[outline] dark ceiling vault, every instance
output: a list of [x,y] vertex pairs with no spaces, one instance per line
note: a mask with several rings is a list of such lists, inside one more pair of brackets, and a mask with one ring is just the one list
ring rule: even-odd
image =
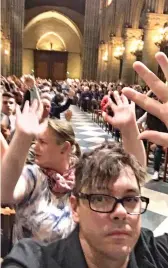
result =
[[84,14],[85,12],[85,0],[25,0],[25,8],[28,9],[40,6],[45,6],[43,5],[50,6],[58,6],[67,7],[79,13]]

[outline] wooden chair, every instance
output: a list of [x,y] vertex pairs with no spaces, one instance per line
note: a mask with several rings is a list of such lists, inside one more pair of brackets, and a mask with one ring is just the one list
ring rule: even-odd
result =
[[3,209],[2,206],[0,210],[1,216],[1,257],[3,258],[9,253],[12,248],[12,241],[13,227],[15,219],[15,211],[12,209],[8,207],[4,207]]

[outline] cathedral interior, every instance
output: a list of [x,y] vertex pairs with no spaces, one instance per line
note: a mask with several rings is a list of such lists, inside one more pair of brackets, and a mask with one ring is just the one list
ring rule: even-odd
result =
[[[34,83],[34,88],[37,87],[43,99],[45,106],[51,109],[54,102],[54,94],[58,94],[62,100],[56,108],[61,107],[68,99],[69,103],[67,110],[70,114],[59,112],[58,119],[70,121],[82,153],[87,153],[96,150],[97,146],[107,141],[111,142],[116,141],[122,143],[122,134],[119,128],[110,126],[109,120],[105,120],[103,113],[108,111],[102,109],[102,98],[110,96],[109,92],[117,90],[120,95],[123,88],[128,87],[137,91],[137,98],[130,94],[130,99],[136,102],[135,109],[140,106],[146,118],[150,112],[159,119],[166,127],[162,142],[162,135],[158,144],[155,140],[151,142],[144,141],[145,152],[147,157],[147,179],[141,189],[141,194],[150,199],[149,205],[142,217],[142,227],[147,228],[154,233],[155,237],[168,232],[168,144],[167,123],[166,119],[168,98],[167,92],[158,92],[163,88],[168,89],[168,41],[168,0],[1,0],[1,77],[5,82],[1,84],[2,96],[2,102],[6,102],[19,92],[22,102],[18,103],[22,109],[27,97],[24,89],[25,77]],[[5,208],[9,206],[12,211],[10,215],[3,213],[4,206],[1,207],[2,225],[7,234],[1,247],[5,249],[2,258],[11,251],[11,230],[15,221],[14,216],[17,209],[5,203]],[[149,266],[106,266],[109,267],[147,267],[167,268],[166,260],[162,266],[153,265]],[[165,104],[165,115],[159,108],[153,114],[151,107],[156,105],[157,100],[158,105]],[[154,169],[155,151],[160,162],[160,171]],[[135,61],[139,62],[139,66],[143,67],[144,76],[133,67]],[[165,65],[156,60],[159,51],[164,59]],[[148,94],[152,90],[156,94],[152,95],[153,100],[150,105]],[[26,90],[30,93],[27,100],[31,103],[31,88],[26,85]],[[137,117],[137,127],[140,135],[142,124]],[[45,119],[54,117],[49,110]],[[1,267],[36,267],[27,265],[19,266],[7,266]],[[114,197],[119,207],[123,201]],[[26,238],[32,237],[26,228]],[[12,90],[4,89],[6,85],[11,86]],[[16,117],[16,108],[11,116]],[[86,193],[85,200],[91,202]],[[61,236],[61,225],[57,230]],[[39,230],[40,222],[38,226],[31,224]],[[69,268],[72,266],[58,266],[64,268]],[[2,106],[2,118],[5,113]],[[147,74],[153,78],[149,81]],[[153,179],[156,170],[157,178]],[[134,133],[130,127],[130,135]],[[11,146],[8,140],[7,148]],[[44,234],[47,229],[44,225]],[[159,129],[158,134],[163,135]],[[11,140],[15,139],[15,133]],[[146,95],[143,100],[142,94]],[[27,141],[25,137],[23,144]],[[128,105],[133,103],[128,101]]]
[[[10,0],[8,1],[1,1],[1,73],[4,75],[13,74],[20,76],[24,73],[34,73],[36,76],[55,79],[76,78],[81,78],[102,81],[116,81],[121,80],[127,84],[138,82],[138,79],[132,68],[132,64],[137,59],[146,64],[155,73],[159,72],[157,64],[153,62],[155,53],[159,51],[164,51],[168,55],[166,41],[168,18],[168,0],[101,0],[95,0],[89,1],[81,0],[77,1],[69,0]],[[56,77],[54,77],[52,71],[53,68],[58,68]]]

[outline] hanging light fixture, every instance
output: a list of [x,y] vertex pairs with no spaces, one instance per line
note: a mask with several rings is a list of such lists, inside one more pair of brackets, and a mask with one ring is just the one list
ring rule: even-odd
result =
[[119,60],[123,58],[124,50],[125,52],[125,47],[123,45],[116,47],[116,48],[113,55],[114,55],[115,58]]
[[165,27],[160,29],[159,30],[158,35],[154,37],[154,41],[155,45],[159,47],[163,46],[164,47],[168,46],[168,26]]
[[142,54],[143,49],[144,45],[144,41],[140,40],[137,40],[133,41],[133,42],[130,49],[131,54],[136,55],[134,56],[138,56]]

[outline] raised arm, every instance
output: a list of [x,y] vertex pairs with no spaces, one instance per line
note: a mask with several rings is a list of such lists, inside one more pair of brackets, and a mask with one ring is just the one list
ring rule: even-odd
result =
[[136,122],[135,109],[135,105],[133,102],[129,105],[128,99],[123,95],[119,96],[118,92],[114,91],[114,97],[116,101],[116,105],[115,103],[111,101],[110,105],[115,115],[112,117],[103,112],[103,115],[106,121],[107,121],[116,128],[120,130],[122,136],[123,144],[124,147],[127,152],[134,155],[141,164],[141,165],[146,166],[146,154],[144,146],[142,141],[139,140],[138,137],[140,133]]
[[22,171],[26,158],[29,149],[33,138],[38,132],[39,128],[39,117],[41,116],[42,108],[38,106],[38,102],[35,100],[31,107],[29,107],[29,103],[26,102],[22,114],[20,111],[18,106],[17,109],[17,113],[16,130],[12,140],[9,147],[4,156],[2,160],[1,179],[1,197],[2,203],[12,202],[13,198],[13,194],[14,190]]
[[1,162],[8,148],[8,144],[3,135],[2,134],[1,132],[0,135],[0,141],[1,145],[0,143],[1,149]]

